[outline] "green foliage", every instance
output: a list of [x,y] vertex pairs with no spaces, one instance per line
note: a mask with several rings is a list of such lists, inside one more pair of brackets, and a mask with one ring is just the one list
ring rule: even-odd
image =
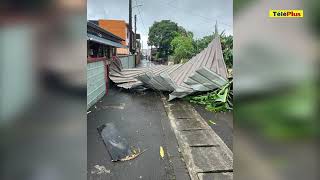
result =
[[159,59],[160,57],[160,53],[158,51],[156,54],[156,59]]
[[180,35],[178,35],[172,40],[171,45],[173,49],[174,53],[173,52],[175,63],[179,63],[184,59],[190,59],[194,54],[195,50],[193,45],[193,41],[192,37]]
[[178,29],[178,35],[183,35],[181,36],[189,37],[193,38],[194,34],[193,36],[193,32],[189,31],[188,31],[181,26],[179,26]]
[[178,24],[169,20],[163,20],[159,22],[154,22],[154,24],[149,28],[148,41],[148,45],[157,47],[158,49],[160,59],[161,57],[166,58],[169,56],[168,55],[172,54],[171,41],[177,36],[181,33],[188,33],[183,27],[176,25]]
[[208,45],[213,39],[213,35],[207,35],[209,36],[204,36],[203,38],[195,40],[194,43],[195,48],[196,50],[196,54],[200,53],[203,49],[205,49]]
[[229,35],[230,36],[226,36],[223,32],[220,36],[221,43],[223,54],[224,59],[227,67],[230,68],[232,68],[233,64],[233,36]]
[[320,5],[320,2],[316,0],[312,0],[310,1],[306,1],[305,4],[306,6],[305,11],[310,12],[312,15],[308,21],[308,22],[310,26],[314,31],[315,32],[319,32],[320,30],[320,20],[319,22],[320,17],[320,13],[319,9]]
[[[209,43],[213,40],[214,34],[202,38],[197,40],[193,40],[193,33],[185,29],[181,26],[178,26],[178,24],[169,20],[163,20],[159,22],[156,21],[149,29],[148,40],[148,45],[156,47],[157,49],[156,59],[161,58],[168,58],[169,55],[173,55],[176,63],[186,60],[190,59],[196,54],[197,54],[207,47]],[[223,32],[220,36],[221,44],[225,61],[228,68],[232,68],[233,62],[233,51],[232,53],[233,45],[233,36],[226,36]]]
[[239,121],[239,126],[248,127],[252,127],[258,130],[263,135],[274,140],[296,140],[300,138],[314,137],[319,135],[319,129],[316,123],[316,96],[317,92],[314,84],[309,84],[310,82],[306,81],[293,88],[288,88],[284,91],[276,91],[259,95],[255,95],[255,98],[248,98],[234,103],[238,103],[235,113]]
[[231,81],[219,89],[215,90],[204,95],[202,95],[190,96],[185,99],[189,100],[192,103],[200,104],[205,106],[208,111],[217,112],[224,112],[229,111],[233,109],[232,98],[233,100],[233,88],[232,90],[233,81]]

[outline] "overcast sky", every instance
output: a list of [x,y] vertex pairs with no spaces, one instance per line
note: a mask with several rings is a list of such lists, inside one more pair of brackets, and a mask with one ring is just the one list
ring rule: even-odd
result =
[[[200,38],[213,32],[215,23],[217,20],[219,32],[225,30],[225,34],[233,34],[233,0],[132,0],[133,7],[133,16],[137,13],[137,32],[141,34],[144,48],[147,46],[148,30],[154,21],[158,21],[166,19],[172,20],[189,31],[193,32],[196,38]],[[120,19],[128,22],[128,4],[129,0],[87,0],[87,16],[88,20],[109,19]],[[137,5],[141,5],[143,6],[135,7]]]

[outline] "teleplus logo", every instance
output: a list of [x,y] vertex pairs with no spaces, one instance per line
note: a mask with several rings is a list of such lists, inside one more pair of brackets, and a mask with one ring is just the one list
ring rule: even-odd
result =
[[303,10],[270,10],[269,13],[269,17],[276,18],[302,18],[303,16]]

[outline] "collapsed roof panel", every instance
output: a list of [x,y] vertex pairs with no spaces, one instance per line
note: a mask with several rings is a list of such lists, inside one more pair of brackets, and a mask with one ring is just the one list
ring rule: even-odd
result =
[[168,65],[155,65],[143,68],[123,69],[119,58],[114,56],[110,69],[110,79],[120,87],[130,89],[142,85],[160,91],[167,91],[171,92],[169,99],[170,100],[177,98],[181,98],[192,93],[202,91],[209,91],[220,87],[227,83],[227,69],[224,61],[221,46],[220,38],[215,38],[205,49],[184,64]]

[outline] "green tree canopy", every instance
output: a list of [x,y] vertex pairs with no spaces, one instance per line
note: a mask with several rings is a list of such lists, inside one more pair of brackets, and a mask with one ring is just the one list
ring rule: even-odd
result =
[[232,51],[233,47],[233,36],[230,35],[228,36],[223,33],[218,34],[217,24],[215,27],[215,33],[193,41],[193,33],[180,26],[176,23],[169,20],[163,20],[159,22],[155,21],[149,29],[148,40],[148,45],[153,46],[157,48],[157,58],[168,58],[168,56],[173,54],[176,63],[178,63],[183,59],[187,60],[192,58],[196,54],[197,54],[207,47],[210,42],[212,41],[215,36],[220,36],[221,43],[224,59],[226,64],[228,68],[232,68],[233,62],[233,55]]
[[233,36],[229,35],[230,36],[226,36],[223,32],[220,36],[221,43],[223,54],[224,60],[226,64],[226,65],[228,68],[232,68],[233,64]]
[[174,53],[173,56],[174,54],[175,63],[181,63],[179,62],[183,59],[187,59],[187,60],[191,58],[194,54],[195,50],[193,45],[193,41],[192,37],[189,36],[179,35],[172,40],[171,45],[173,49]]
[[157,47],[158,48],[158,52],[161,58],[162,57],[168,57],[168,55],[172,53],[171,42],[175,37],[182,33],[188,33],[184,28],[180,26],[176,23],[169,20],[163,20],[159,22],[154,22],[154,24],[149,28],[148,41],[148,45]]
[[208,45],[213,39],[213,35],[207,35],[209,36],[204,36],[203,38],[195,40],[194,43],[195,48],[196,52],[196,54],[200,53],[203,49],[205,49]]

